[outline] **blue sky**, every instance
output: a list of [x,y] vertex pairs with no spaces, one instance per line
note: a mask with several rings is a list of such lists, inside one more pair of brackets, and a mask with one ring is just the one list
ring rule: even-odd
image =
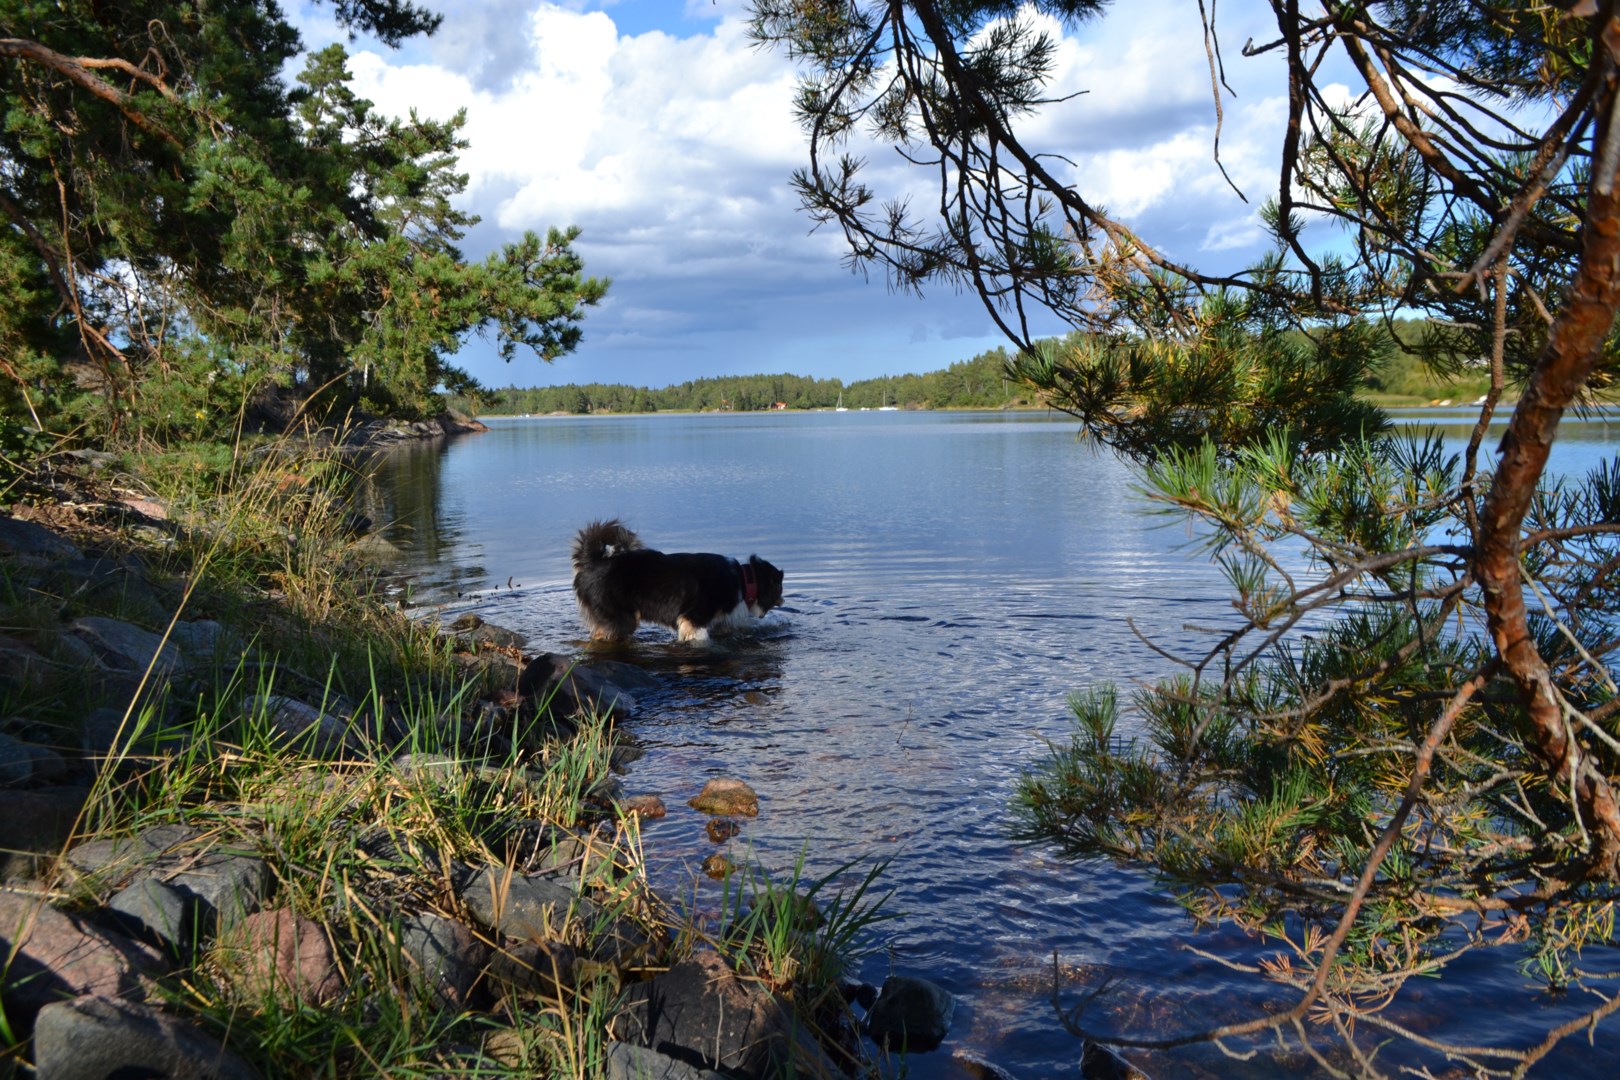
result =
[[[608,382],[663,386],[709,375],[784,372],[849,380],[940,368],[1002,343],[977,300],[940,287],[919,300],[847,270],[840,237],[812,229],[789,188],[789,175],[805,161],[804,141],[788,110],[795,72],[784,56],[754,48],[747,37],[745,0],[483,0],[424,0],[447,17],[436,37],[392,51],[364,38],[348,43],[358,91],[388,113],[445,116],[466,107],[469,119],[461,165],[471,179],[462,205],[483,218],[462,246],[475,258],[529,229],[578,224],[588,272],[614,279],[607,301],[587,315],[580,350],[549,366],[527,355],[506,364],[475,338],[456,359],[486,386]],[[1275,58],[1238,55],[1246,38],[1265,39],[1270,9],[1260,0],[1228,0],[1218,6],[1228,81],[1236,93],[1223,101],[1222,161],[1250,201],[1234,195],[1213,161],[1214,112],[1197,6],[1188,0],[1130,0],[1084,28],[1064,28],[1053,94],[1084,92],[1024,125],[1028,144],[1072,160],[1075,186],[1176,257],[1209,267],[1239,266],[1263,248],[1255,211],[1275,186],[1285,87]],[[344,39],[326,6],[289,5],[310,49]],[[872,176],[906,183],[905,169],[891,148],[865,146]]]

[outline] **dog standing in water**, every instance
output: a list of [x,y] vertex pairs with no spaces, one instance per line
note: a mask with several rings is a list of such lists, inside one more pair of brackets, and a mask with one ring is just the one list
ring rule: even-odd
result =
[[713,553],[664,553],[644,547],[637,535],[616,520],[594,522],[580,531],[573,544],[574,587],[580,610],[594,640],[619,641],[629,638],[643,620],[672,628],[682,641],[704,641],[751,618],[760,618],[782,603],[784,572],[754,555],[746,563]]

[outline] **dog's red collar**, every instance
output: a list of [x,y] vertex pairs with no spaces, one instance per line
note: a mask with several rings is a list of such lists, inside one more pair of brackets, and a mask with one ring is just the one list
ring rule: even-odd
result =
[[739,563],[738,568],[743,586],[743,596],[745,603],[751,606],[755,604],[758,598],[758,581],[751,564]]

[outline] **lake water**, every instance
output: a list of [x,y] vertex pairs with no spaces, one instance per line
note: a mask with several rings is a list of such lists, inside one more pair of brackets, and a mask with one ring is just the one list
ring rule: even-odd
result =
[[[1260,951],[1230,932],[1198,930],[1146,875],[1103,863],[1075,865],[1007,839],[1007,802],[1017,776],[1069,730],[1066,696],[1095,682],[1152,679],[1168,669],[1131,628],[1172,649],[1208,642],[1204,629],[1231,622],[1225,586],[1180,525],[1146,513],[1129,467],[1076,443],[1074,423],[1032,413],[845,412],[490,420],[490,433],[391,453],[375,487],[390,538],[407,550],[416,603],[472,612],[529,636],[530,650],[581,650],[583,630],[570,590],[569,541],[586,521],[619,516],[656,548],[761,555],[786,571],[786,602],[752,634],[715,647],[678,645],[662,628],[642,628],[629,655],[668,678],[669,692],[646,697],[631,727],[650,751],[624,778],[627,792],[661,794],[671,814],[644,828],[651,873],[662,888],[703,902],[719,892],[695,867],[713,848],[686,802],[711,775],[740,776],[761,794],[762,813],[722,850],[785,873],[802,853],[812,874],[887,858],[892,920],[858,974],[876,985],[891,971],[931,978],[959,997],[946,1048],[904,1063],[912,1078],[967,1077],[951,1050],[985,1057],[1023,1080],[1078,1075],[1079,1041],[1064,1031],[1050,1003],[1055,959],[1066,980],[1118,976],[1118,989],[1097,1009],[1121,1030],[1173,1032],[1249,1014],[1266,992],[1185,947],[1251,961]],[[1571,1003],[1526,997],[1510,962],[1488,960],[1465,992],[1436,997],[1428,1035],[1533,1042]],[[1169,1055],[1132,1055],[1154,1076],[1300,1075],[1301,1062],[1239,1064],[1203,1047]],[[1565,424],[1555,462],[1582,471],[1616,449],[1620,430],[1599,421]],[[1596,1051],[1572,1038],[1544,1074],[1609,1076],[1620,1041],[1606,1031]]]

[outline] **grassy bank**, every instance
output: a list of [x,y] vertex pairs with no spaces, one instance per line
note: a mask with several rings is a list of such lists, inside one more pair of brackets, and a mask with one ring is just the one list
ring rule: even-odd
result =
[[[522,655],[513,646],[471,648],[398,609],[343,498],[350,460],[288,443],[133,457],[44,455],[13,466],[0,499],[8,516],[46,528],[85,556],[47,560],[14,552],[0,560],[0,618],[12,656],[39,657],[0,682],[0,710],[6,736],[57,755],[62,766],[52,785],[20,793],[83,792],[71,822],[39,844],[7,839],[7,895],[97,922],[132,878],[128,869],[88,871],[69,854],[93,839],[130,843],[173,826],[185,830],[185,860],[248,857],[266,866],[274,909],[315,930],[332,956],[325,990],[263,975],[254,940],[227,931],[190,938],[147,999],[211,1035],[265,1076],[603,1075],[609,1024],[628,988],[703,949],[716,950],[742,978],[771,990],[848,1070],[859,1071],[859,1041],[840,984],[874,911],[867,877],[847,899],[795,873],[782,883],[745,866],[727,883],[720,913],[702,919],[655,894],[642,871],[640,819],[622,807],[613,763],[624,736],[605,710],[568,714],[553,698],[518,694]],[[545,909],[543,933],[494,932],[479,913],[474,878],[515,888],[543,873],[564,882],[574,898]],[[468,932],[472,965],[462,986],[426,969],[408,945],[424,924]],[[86,626],[145,630],[158,643],[143,667],[114,670],[84,652]],[[32,1064],[31,1019],[0,1012],[0,1077]],[[0,927],[0,984],[15,990],[18,935]],[[207,627],[206,657],[169,651]],[[312,718],[293,733],[288,712]]]

